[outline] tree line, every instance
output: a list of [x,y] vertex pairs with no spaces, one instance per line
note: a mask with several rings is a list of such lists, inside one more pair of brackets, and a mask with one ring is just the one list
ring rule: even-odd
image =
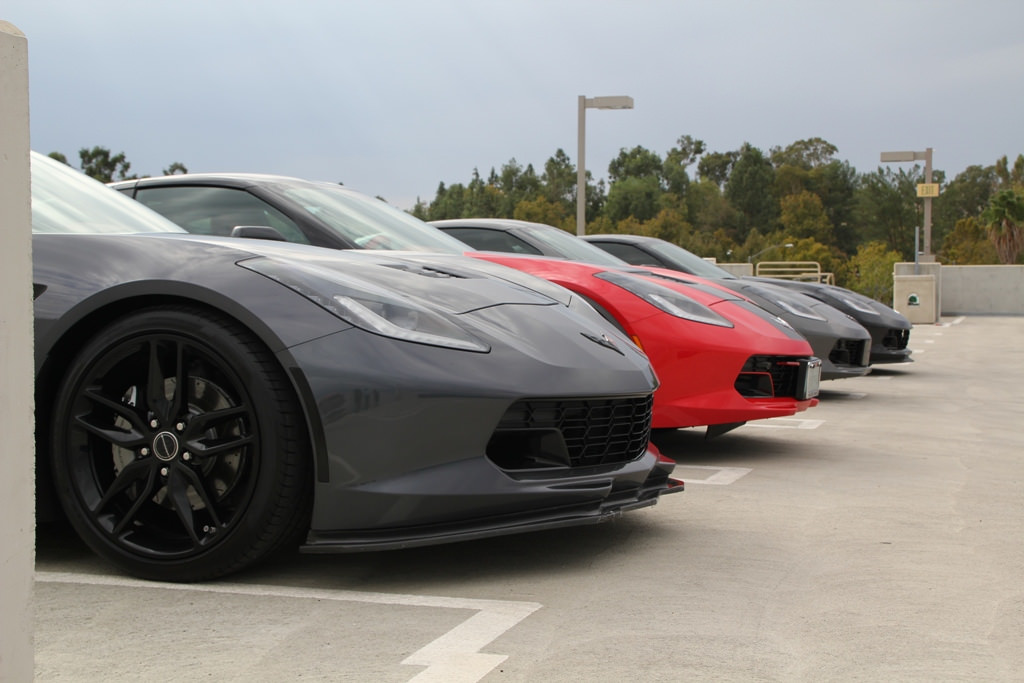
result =
[[[749,144],[728,152],[708,151],[703,141],[684,135],[663,156],[640,146],[622,150],[609,164],[607,182],[586,177],[587,233],[638,233],[668,240],[702,256],[737,263],[759,254],[763,260],[819,261],[823,270],[834,272],[838,283],[882,300],[891,300],[892,263],[914,260],[915,227],[923,224],[923,201],[917,197],[917,185],[925,181],[922,167],[883,167],[861,174],[837,156],[837,147],[818,137],[763,151]],[[932,246],[939,263],[963,265],[1024,262],[1024,154],[1011,161],[1005,156],[988,166],[971,166],[950,181],[942,170],[932,171],[941,193],[932,202]],[[513,218],[551,224],[575,233],[575,167],[561,148],[538,171],[531,165],[523,166],[513,159],[483,178],[475,168],[469,183],[440,184],[432,200],[418,201],[412,213],[425,220],[484,216]]]
[[[882,300],[891,297],[892,263],[913,260],[915,227],[923,224],[923,204],[916,191],[924,176],[922,167],[884,167],[862,174],[837,156],[838,148],[817,136],[764,151],[749,144],[728,152],[709,151],[703,141],[684,134],[663,156],[641,146],[623,148],[609,164],[606,181],[586,173],[587,232],[640,234],[663,238],[698,254],[725,262],[742,262],[758,254],[764,260],[818,261],[841,284]],[[950,181],[943,170],[932,171],[941,191],[932,204],[932,248],[941,263],[957,265],[1024,263],[1024,154],[1011,163],[1006,155],[988,166],[971,165]],[[524,166],[513,158],[484,177],[475,168],[468,182],[440,183],[432,200],[418,199],[410,213],[424,220],[470,217],[505,217],[550,224],[576,233],[576,166],[563,149],[557,149],[538,172],[531,163]],[[80,150],[81,170],[105,182],[133,177],[125,156],[96,146]],[[163,173],[188,172],[184,165],[175,161]],[[68,163],[64,156],[53,152],[52,156]]]

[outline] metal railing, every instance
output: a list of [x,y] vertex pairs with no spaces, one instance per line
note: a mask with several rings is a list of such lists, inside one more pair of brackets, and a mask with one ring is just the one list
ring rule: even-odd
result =
[[756,276],[831,284],[835,283],[834,274],[830,272],[822,272],[819,262],[807,261],[764,261],[756,264],[755,269]]

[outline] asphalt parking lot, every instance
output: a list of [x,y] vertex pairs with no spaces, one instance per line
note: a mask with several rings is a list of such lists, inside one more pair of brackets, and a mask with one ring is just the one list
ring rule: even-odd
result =
[[879,367],[867,377],[823,383],[820,405],[793,418],[756,422],[709,442],[695,429],[659,437],[662,451],[676,460],[688,490],[608,524],[430,548],[338,556],[300,555],[208,585],[163,585],[132,580],[112,571],[62,528],[39,529],[35,599],[36,681],[45,681],[532,681],[1024,681],[1024,317],[976,317],[913,328],[914,364]]

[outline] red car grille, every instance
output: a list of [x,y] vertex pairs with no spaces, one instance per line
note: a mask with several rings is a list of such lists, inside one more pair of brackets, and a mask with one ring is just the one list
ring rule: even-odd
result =
[[752,356],[746,362],[734,385],[737,391],[746,398],[761,398],[796,397],[800,384],[800,359],[765,356]]

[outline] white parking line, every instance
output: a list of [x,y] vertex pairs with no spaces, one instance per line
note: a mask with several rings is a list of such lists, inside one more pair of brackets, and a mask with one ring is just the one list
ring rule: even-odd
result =
[[[677,464],[674,473],[684,479],[687,485],[693,484],[726,485],[733,483],[753,470],[749,468],[684,465]],[[681,474],[679,470],[713,470],[715,473],[703,479],[696,479]]]
[[409,680],[418,683],[448,682],[455,683],[475,683],[507,659],[507,655],[480,653],[481,649],[541,607],[541,603],[395,594],[225,583],[215,584],[172,584],[98,575],[43,571],[35,573],[35,581],[39,582],[172,590],[303,599],[476,610],[476,614],[407,657],[402,664],[427,667]]
[[772,419],[754,421],[747,423],[746,427],[757,427],[769,429],[816,429],[825,421],[818,419],[784,418],[770,418]]
[[842,392],[829,390],[828,400],[836,399],[849,400],[859,400],[863,399],[868,395],[864,392]]

